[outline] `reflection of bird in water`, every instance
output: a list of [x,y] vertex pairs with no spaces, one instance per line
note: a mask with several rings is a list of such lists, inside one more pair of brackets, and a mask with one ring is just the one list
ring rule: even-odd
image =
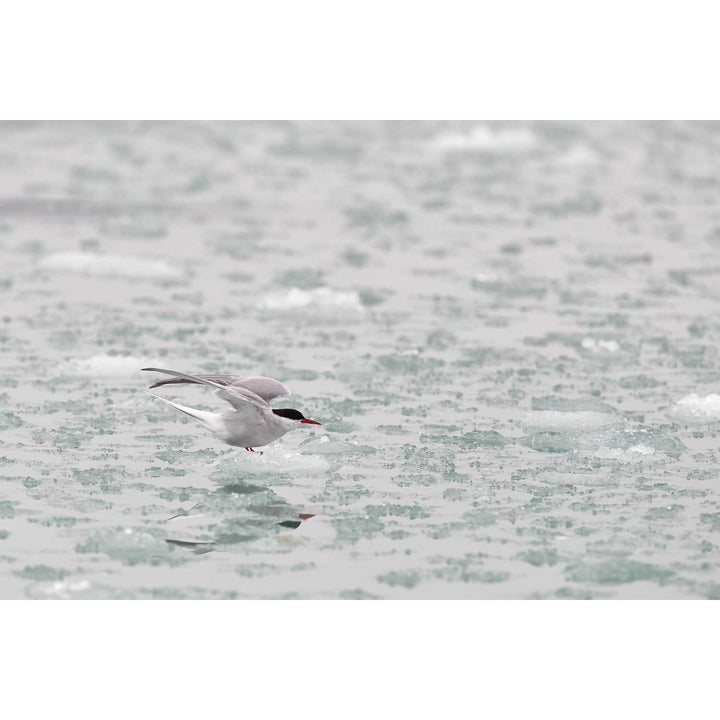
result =
[[168,520],[174,536],[166,539],[169,544],[191,550],[198,554],[210,552],[221,546],[231,546],[235,544],[248,542],[285,531],[298,529],[304,522],[313,518],[314,514],[300,512],[268,488],[257,485],[234,484],[221,487],[188,511],[182,511]]
[[289,389],[277,380],[265,377],[244,377],[228,375],[192,375],[170,370],[155,368],[143,368],[143,370],[163,373],[174,377],[154,383],[151,388],[172,384],[190,383],[207,385],[216,388],[215,394],[232,405],[232,410],[220,413],[214,413],[195,409],[178,404],[147,391],[151,395],[170,406],[199,421],[221,440],[229,445],[242,447],[254,453],[253,448],[267,445],[290,431],[299,428],[302,424],[322,425],[317,421],[306,418],[298,410],[290,408],[275,409],[268,404],[272,399],[290,394]]

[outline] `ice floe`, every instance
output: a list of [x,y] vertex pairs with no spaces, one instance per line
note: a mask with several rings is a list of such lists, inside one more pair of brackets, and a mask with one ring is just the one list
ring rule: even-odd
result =
[[100,254],[85,252],[60,252],[47,255],[38,262],[38,267],[48,270],[101,277],[113,277],[143,279],[171,279],[180,277],[184,274],[181,269],[163,260],[152,259],[140,256],[111,254]]
[[703,424],[720,421],[720,394],[712,394],[702,397],[694,393],[684,397],[676,403],[674,410],[675,414],[687,421],[695,422]]
[[466,132],[449,132],[438,135],[432,142],[432,147],[438,150],[447,152],[460,151],[508,152],[520,152],[534,149],[538,143],[538,138],[531,130],[521,127],[494,128],[484,125],[478,125]]
[[91,599],[107,596],[107,593],[94,591],[93,585],[87,579],[69,579],[67,580],[58,580],[50,582],[39,582],[30,584],[26,589],[26,595],[31,598],[38,599]]
[[59,369],[62,374],[74,376],[82,376],[105,377],[124,375],[133,375],[146,365],[153,363],[146,358],[142,359],[132,356],[115,356],[104,354],[99,354],[88,358],[70,360],[60,365]]
[[596,449],[593,454],[597,457],[603,459],[617,460],[623,462],[634,462],[655,455],[656,449],[648,445],[638,444],[627,448],[602,446]]
[[364,312],[364,308],[357,292],[351,291],[340,291],[325,287],[308,290],[293,288],[285,292],[268,294],[261,298],[257,305],[260,309],[278,312],[311,309],[346,311],[359,314]]
[[253,453],[242,451],[224,457],[215,465],[216,469],[210,476],[213,481],[222,485],[231,484],[237,482],[239,477],[256,476],[270,476],[275,477],[287,474],[291,474],[295,477],[305,474],[312,475],[323,472],[329,467],[326,459],[318,455],[304,453],[275,444],[262,448],[262,454],[258,452]]
[[615,426],[621,420],[614,414],[586,410],[572,411],[541,410],[528,412],[524,420],[525,427],[530,431],[563,432],[580,432],[584,430],[591,430]]
[[151,532],[147,529],[127,527],[122,529],[101,531],[91,536],[84,542],[76,546],[76,553],[96,553],[103,554],[129,565],[153,561],[168,554],[162,531]]
[[593,338],[587,337],[582,340],[581,345],[583,349],[595,352],[604,352],[615,353],[620,349],[620,345],[615,340],[597,340]]

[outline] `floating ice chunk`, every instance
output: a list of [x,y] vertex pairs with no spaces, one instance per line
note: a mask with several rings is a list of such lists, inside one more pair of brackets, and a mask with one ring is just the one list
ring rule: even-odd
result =
[[655,448],[643,444],[630,447],[627,452],[636,454],[644,456],[651,455],[655,454]]
[[86,598],[93,597],[92,586],[88,580],[82,579],[71,579],[69,580],[59,580],[51,582],[47,582],[33,583],[26,589],[26,593],[29,597],[39,599],[63,599]]
[[100,354],[88,358],[72,360],[60,365],[59,370],[62,374],[78,376],[108,377],[122,375],[133,375],[138,372],[140,368],[152,363],[145,358],[143,359],[132,356],[113,356],[105,354]]
[[551,410],[529,411],[524,420],[525,427],[530,431],[565,432],[579,432],[614,426],[618,423],[618,418],[614,414],[592,411],[572,411],[568,412]]
[[76,553],[102,553],[129,565],[153,561],[167,554],[167,547],[163,538],[144,529],[130,528],[105,531],[94,534],[83,543],[76,546]]
[[474,277],[474,280],[479,283],[493,283],[499,281],[499,276],[495,274],[491,273],[477,272]]
[[303,453],[283,447],[279,443],[262,448],[262,454],[258,452],[252,453],[241,451],[231,454],[216,464],[217,469],[211,475],[212,480],[221,485],[226,485],[236,483],[239,476],[282,476],[287,475],[300,476],[304,474],[313,475],[324,472],[328,466],[328,462],[319,455]]
[[[635,463],[654,460],[663,456],[678,458],[688,449],[675,437],[649,432],[644,428],[628,428],[622,417],[618,415],[592,411],[564,412],[567,417],[562,424],[558,423],[551,427],[545,426],[540,430],[532,426],[529,435],[519,442],[540,452],[571,452],[614,461]],[[597,425],[584,424],[580,421],[570,424],[570,420],[575,416],[606,416],[608,423],[615,422],[617,426],[611,427],[600,425],[600,418],[596,418]],[[557,415],[562,413],[552,411]]]
[[635,462],[653,459],[662,455],[677,458],[688,449],[675,437],[649,432],[645,428],[627,430],[623,428],[607,430],[575,436],[573,448],[580,452],[587,452],[597,457],[618,460],[624,462]]
[[636,445],[625,449],[618,447],[612,447],[602,446],[594,452],[594,456],[605,459],[617,460],[623,462],[635,462],[655,455],[656,451],[654,447],[643,445]]
[[38,267],[49,270],[101,277],[115,277],[145,279],[168,279],[182,277],[182,270],[164,260],[155,260],[141,256],[125,255],[99,254],[84,252],[61,252],[48,255],[39,260]]
[[606,340],[596,340],[593,338],[587,337],[582,340],[581,345],[582,349],[590,350],[594,352],[606,351],[611,353],[616,352],[620,349],[620,345],[616,341],[612,340],[604,341]]
[[317,450],[324,455],[346,455],[369,454],[374,453],[375,449],[370,446],[364,445],[354,445],[354,444],[341,441],[332,442]]
[[533,149],[538,144],[538,137],[530,130],[523,127],[495,128],[485,125],[478,125],[467,132],[449,132],[438,135],[432,142],[432,148],[445,152],[464,151],[505,152],[520,152]]
[[555,396],[546,396],[542,397],[533,397],[531,401],[531,409],[535,411],[549,411],[568,412],[589,411],[603,413],[615,413],[615,409],[611,406],[594,397],[576,398],[570,398]]
[[559,156],[556,162],[561,165],[570,167],[577,166],[586,166],[593,165],[599,162],[600,158],[596,152],[588,146],[584,144],[575,144],[563,154]]
[[710,394],[704,397],[701,397],[694,393],[686,396],[677,402],[675,409],[675,413],[687,421],[692,421],[700,423],[709,423],[720,421],[720,394]]
[[354,313],[364,313],[364,308],[357,292],[351,291],[340,291],[325,287],[321,287],[310,290],[305,290],[298,288],[292,288],[286,292],[266,295],[256,305],[261,309],[273,311],[291,311],[310,308],[315,309],[350,311]]

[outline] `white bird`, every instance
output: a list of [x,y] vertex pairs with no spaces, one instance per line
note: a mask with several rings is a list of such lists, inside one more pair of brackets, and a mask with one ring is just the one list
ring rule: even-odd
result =
[[227,412],[215,413],[190,408],[168,400],[147,390],[145,392],[202,423],[218,438],[229,445],[242,447],[251,452],[256,452],[253,448],[267,445],[302,424],[322,425],[317,421],[306,418],[298,410],[287,408],[275,409],[270,406],[269,401],[277,397],[289,395],[290,391],[284,384],[274,379],[265,377],[244,377],[229,375],[191,375],[171,370],[155,368],[145,368],[141,370],[163,373],[174,377],[153,383],[150,389],[169,384],[186,383],[203,384],[216,388],[215,394],[229,403],[233,409]]

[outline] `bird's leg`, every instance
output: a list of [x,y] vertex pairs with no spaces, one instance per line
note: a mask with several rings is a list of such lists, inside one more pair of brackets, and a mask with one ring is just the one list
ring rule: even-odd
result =
[[245,447],[245,450],[251,452],[263,455],[263,451],[255,451],[253,448],[249,447]]

